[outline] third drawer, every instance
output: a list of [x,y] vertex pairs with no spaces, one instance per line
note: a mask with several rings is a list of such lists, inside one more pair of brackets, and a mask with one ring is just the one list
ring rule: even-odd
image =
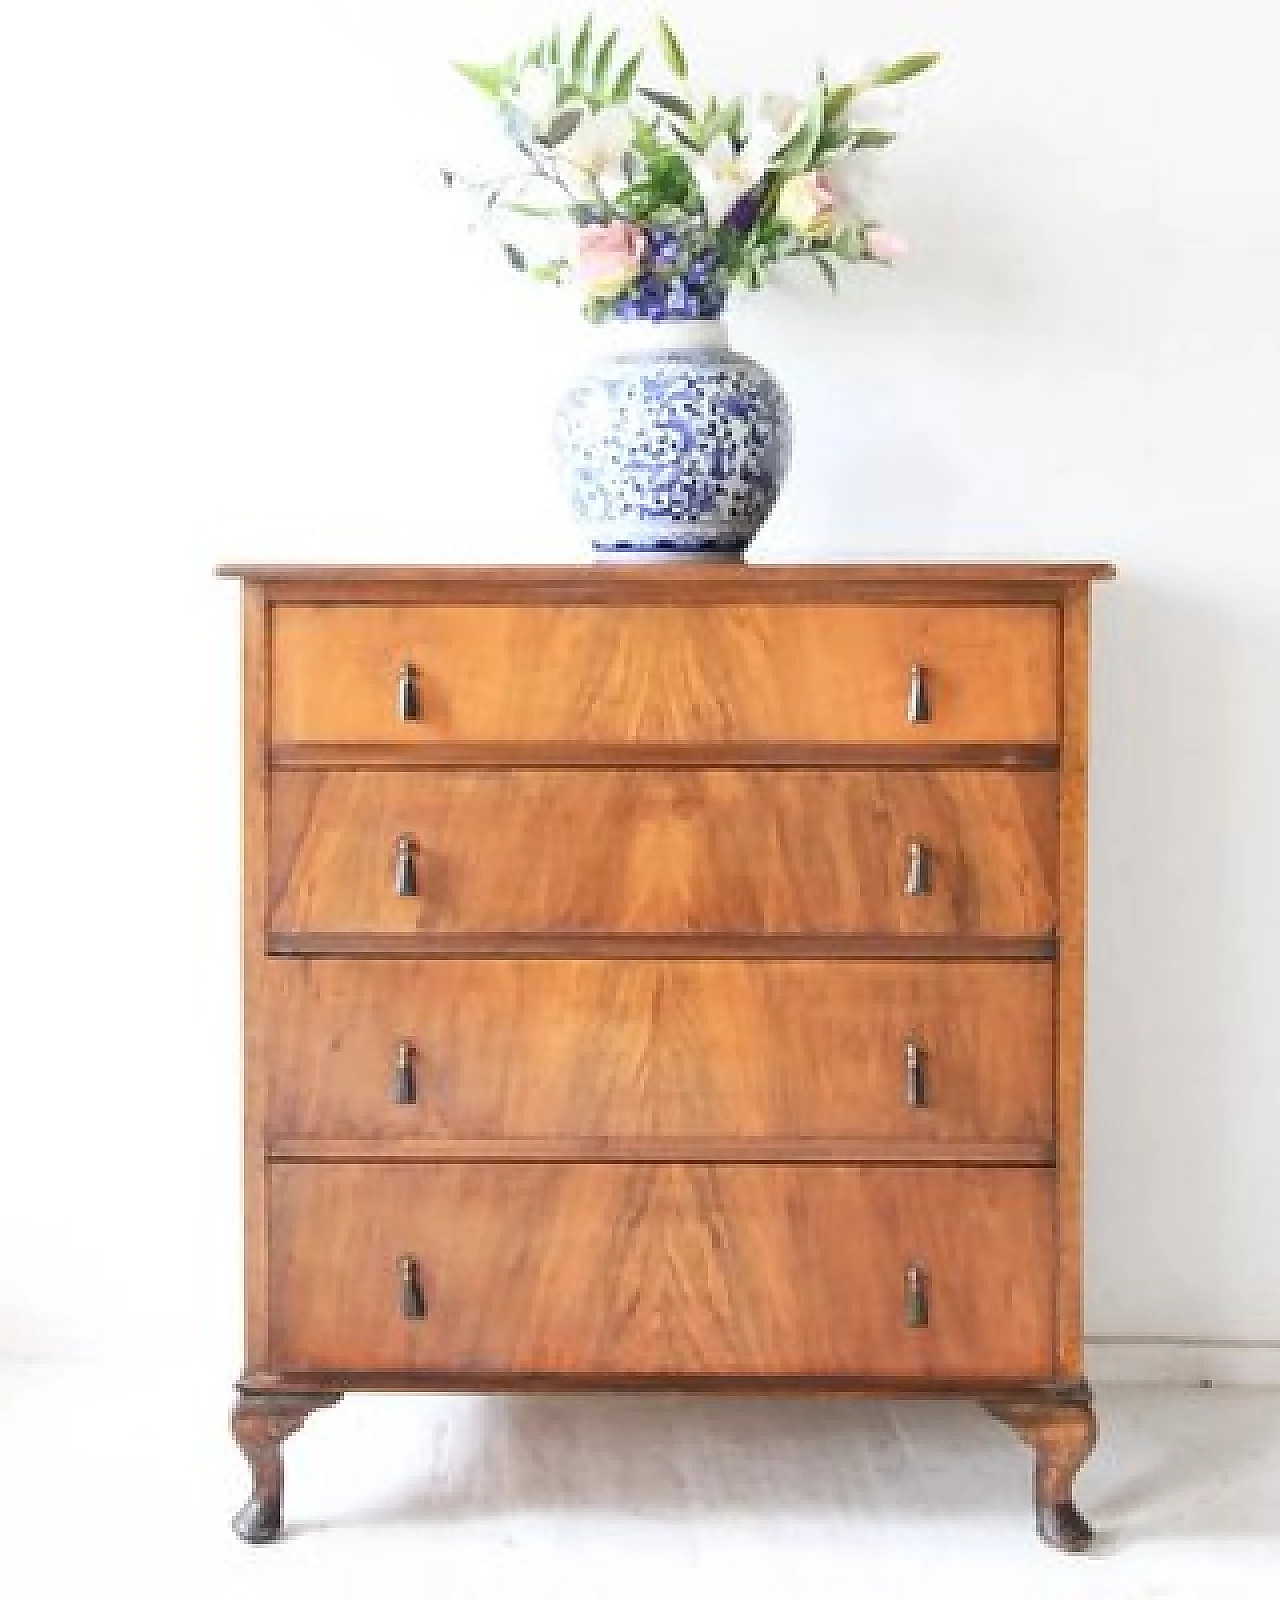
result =
[[1035,1161],[1052,1153],[1054,968],[1047,962],[792,960],[281,960],[273,961],[263,1032],[268,1054],[268,1134],[273,1143],[314,1140],[543,1141],[577,1153],[612,1142],[631,1145],[804,1144],[821,1154],[827,1141],[860,1141],[950,1160],[966,1142]]

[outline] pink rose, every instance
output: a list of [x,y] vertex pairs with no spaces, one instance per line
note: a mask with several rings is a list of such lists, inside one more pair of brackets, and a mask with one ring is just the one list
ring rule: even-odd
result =
[[884,227],[874,226],[866,229],[863,235],[864,250],[869,258],[882,263],[890,264],[905,257],[909,251],[908,241],[898,233]]
[[815,239],[828,237],[833,232],[837,199],[833,185],[827,175],[822,173],[805,173],[791,176],[782,186],[777,199],[777,217],[801,235]]
[[633,281],[642,270],[646,251],[646,237],[642,230],[627,222],[617,221],[607,224],[590,224],[579,229],[576,276],[589,298],[611,298]]

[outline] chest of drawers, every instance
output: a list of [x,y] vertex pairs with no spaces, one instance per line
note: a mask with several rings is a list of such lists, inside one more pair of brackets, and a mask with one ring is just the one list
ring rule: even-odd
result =
[[1080,1245],[1089,601],[1102,566],[664,567],[628,569],[227,569],[244,583],[245,1366],[232,1419],[254,1481],[236,1531],[257,1542],[280,1528],[281,1443],[314,1410],[354,1388],[614,1387],[968,1393],[1018,1430],[1034,1448],[1037,1525],[1047,1541],[1072,1550],[1088,1543],[1071,1484],[1095,1437],[1081,1350]]

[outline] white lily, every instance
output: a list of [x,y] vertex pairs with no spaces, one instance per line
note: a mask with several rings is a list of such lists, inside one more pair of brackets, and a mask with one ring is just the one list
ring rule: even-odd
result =
[[630,113],[622,106],[611,106],[598,111],[585,113],[572,134],[555,147],[555,156],[607,194],[616,193],[626,182],[621,160],[632,144],[632,121]]
[[761,175],[785,145],[799,132],[805,121],[806,107],[804,100],[788,93],[767,91],[749,99],[744,112],[745,144],[743,154],[751,167],[758,167]]
[[522,72],[513,100],[518,109],[532,124],[535,134],[540,137],[546,133],[556,112],[559,86],[556,72],[552,69],[530,64]]
[[713,228],[719,226],[740,198],[759,182],[767,167],[768,159],[759,160],[759,150],[735,152],[728,135],[720,135],[709,144],[704,153],[690,156],[689,165],[703,199],[708,221]]

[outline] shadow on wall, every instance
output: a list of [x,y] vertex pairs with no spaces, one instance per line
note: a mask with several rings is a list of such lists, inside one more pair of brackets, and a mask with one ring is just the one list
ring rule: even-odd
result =
[[1262,616],[1253,635],[1236,607],[1216,609],[1203,595],[1125,578],[1097,593],[1094,638],[1088,1115],[1087,1330],[1097,1335],[1260,1336],[1258,1325],[1231,1327],[1231,1289],[1239,1300],[1251,1241],[1241,1233],[1231,1196],[1251,1075],[1266,1065],[1250,1058],[1247,1018],[1260,1004],[1238,959],[1249,910],[1232,884],[1231,861],[1250,845],[1232,834],[1232,812],[1250,783],[1240,764],[1249,713],[1245,700],[1252,671],[1273,648]]

